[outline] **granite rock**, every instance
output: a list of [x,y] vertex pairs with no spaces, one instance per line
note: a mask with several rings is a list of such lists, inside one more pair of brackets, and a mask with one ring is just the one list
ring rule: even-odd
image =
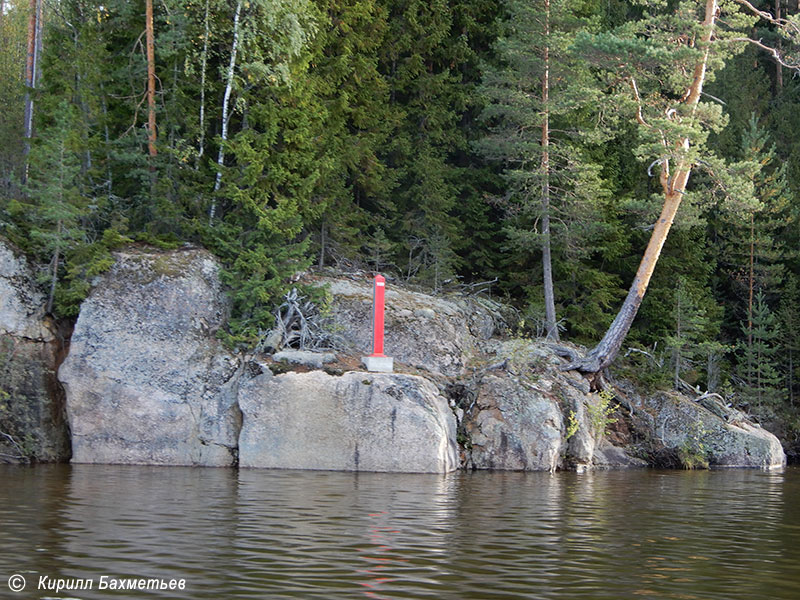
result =
[[239,400],[243,415],[243,422],[239,445],[240,467],[354,471],[444,473],[458,468],[455,418],[446,401],[430,381],[413,375],[383,374],[348,372],[338,378],[318,370],[306,373],[289,373],[276,376],[267,373],[241,384]]
[[227,466],[236,464],[240,413],[236,402],[241,360],[227,352],[215,335],[227,318],[229,305],[218,276],[219,265],[207,251],[189,248],[167,253],[132,250],[116,253],[116,264],[99,279],[82,307],[73,333],[70,353],[58,372],[66,391],[68,415],[72,426],[73,462]]

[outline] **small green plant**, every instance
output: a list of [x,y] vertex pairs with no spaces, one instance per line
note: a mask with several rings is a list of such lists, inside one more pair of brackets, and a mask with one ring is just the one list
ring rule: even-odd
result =
[[531,338],[522,336],[517,336],[508,342],[506,346],[507,358],[510,369],[514,373],[527,376],[530,380],[535,381],[540,376],[535,372],[542,369],[544,360],[533,351],[532,346]]
[[566,440],[570,439],[572,436],[576,434],[579,428],[579,424],[574,410],[570,410],[567,424],[566,433]]
[[468,451],[472,450],[472,439],[463,427],[462,425],[458,427],[456,440],[458,445]]
[[588,404],[587,409],[589,418],[593,431],[600,433],[604,432],[607,426],[616,422],[618,420],[611,416],[617,405],[612,403],[614,396],[614,392],[607,388],[603,390],[599,393],[599,402],[595,404]]
[[678,450],[678,456],[681,463],[685,469],[705,469],[709,468],[709,450],[705,441],[708,433],[702,421],[698,419],[690,426],[686,437]]

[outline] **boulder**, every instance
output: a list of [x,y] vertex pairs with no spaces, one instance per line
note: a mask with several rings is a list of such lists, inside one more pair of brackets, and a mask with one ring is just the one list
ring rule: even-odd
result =
[[227,352],[215,337],[228,316],[229,304],[218,277],[219,265],[205,250],[186,248],[168,253],[133,250],[116,253],[116,264],[99,279],[82,307],[73,335],[69,354],[58,372],[65,389],[68,413],[72,429],[73,462],[227,466],[236,464],[240,413],[236,402],[241,360]]
[[653,417],[650,426],[657,452],[677,454],[682,463],[694,457],[701,464],[706,461],[713,467],[743,467],[780,468],[786,465],[786,458],[781,445],[777,437],[750,421],[741,413],[732,409],[721,415],[677,392],[660,392],[637,400],[640,408]]
[[458,468],[455,418],[446,401],[431,382],[420,377],[408,375],[349,372],[337,377],[318,371],[303,373],[289,373],[276,376],[267,373],[241,384],[239,399],[243,420],[239,444],[240,467],[355,471],[445,473]]
[[70,456],[69,429],[67,423],[63,391],[57,380],[55,372],[59,361],[63,355],[63,345],[53,332],[55,328],[44,316],[45,298],[38,288],[32,269],[25,258],[0,240],[0,462],[36,461],[49,462],[68,460]]
[[[495,332],[495,315],[484,305],[487,301],[466,298],[448,299],[412,291],[387,281],[385,300],[385,354],[394,358],[396,362],[437,374],[456,376],[463,374],[470,358],[474,356],[481,341],[489,339]],[[332,305],[329,313],[337,336],[348,351],[356,355],[369,355],[372,351],[372,280],[366,276],[359,281],[323,277],[313,281],[318,285],[327,285],[332,295]]]

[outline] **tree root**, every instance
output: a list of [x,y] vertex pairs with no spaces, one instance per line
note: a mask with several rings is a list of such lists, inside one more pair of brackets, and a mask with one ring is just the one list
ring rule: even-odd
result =
[[570,361],[565,365],[558,367],[562,371],[570,371],[575,370],[587,375],[590,374],[595,374],[599,372],[603,369],[600,357],[595,355],[591,352],[585,356],[581,355],[578,351],[565,346],[550,344],[549,346],[557,355]]

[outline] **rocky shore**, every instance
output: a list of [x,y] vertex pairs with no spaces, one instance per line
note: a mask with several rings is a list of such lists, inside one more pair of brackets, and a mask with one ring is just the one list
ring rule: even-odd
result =
[[541,341],[506,338],[502,307],[484,299],[457,297],[441,298],[389,285],[386,298],[386,352],[395,358],[394,374],[366,373],[358,362],[370,345],[371,284],[368,277],[306,275],[306,283],[327,287],[332,299],[326,321],[336,345],[332,352],[233,353],[216,336],[228,319],[229,304],[219,279],[219,264],[208,251],[189,247],[167,252],[132,247],[117,254],[115,267],[97,279],[76,321],[68,346],[42,314],[43,301],[25,259],[0,242],[0,390],[0,459],[106,463],[442,473],[460,469],[550,470],[685,465],[694,460],[714,466],[774,468],[786,464],[779,440],[737,411],[694,400],[672,391],[641,395],[629,383],[619,382],[610,392],[592,392],[583,376],[559,369],[566,362]]

